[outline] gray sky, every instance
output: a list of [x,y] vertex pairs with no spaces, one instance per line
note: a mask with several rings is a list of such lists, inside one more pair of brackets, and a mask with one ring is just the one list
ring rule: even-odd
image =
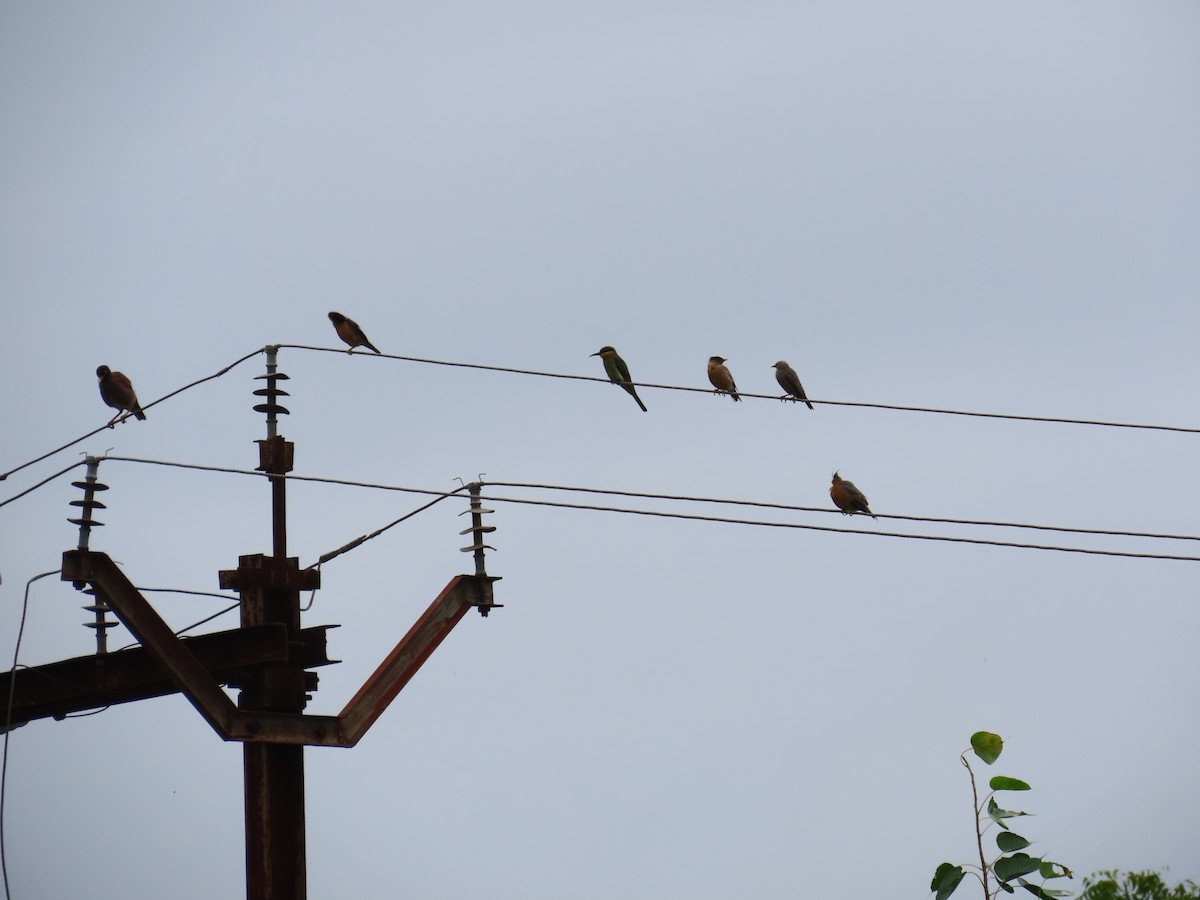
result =
[[[705,386],[705,359],[722,354],[744,392],[775,393],[772,362],[789,359],[813,398],[1194,426],[1200,279],[1200,8],[1189,2],[1017,2],[1001,3],[220,4],[6,4],[0,11],[0,331],[4,471],[107,421],[92,374],[101,362],[128,374],[146,402],[276,341],[339,347],[324,314],[336,308],[356,319],[385,353],[598,376],[593,350],[615,344],[640,382]],[[975,729],[996,730],[1010,743],[993,772],[1031,781],[1021,832],[1076,871],[1171,866],[1171,879],[1197,878],[1197,565],[634,517],[497,503],[489,564],[503,611],[466,618],[354,751],[308,750],[309,884],[312,897],[534,898],[923,897],[937,863],[972,859],[969,783],[956,758]],[[292,350],[282,352],[299,473],[446,490],[460,476],[826,506],[834,468],[865,490],[876,512],[1197,535],[1196,435],[778,404],[641,388],[649,414],[611,386]],[[221,742],[180,696],[14,731],[8,771],[8,864],[15,898],[236,897],[243,887],[241,746]],[[97,548],[114,556],[137,585],[211,590],[240,554],[270,551],[268,487],[252,479],[109,461]],[[339,623],[311,712],[337,712],[452,575],[467,570],[460,504],[447,502],[327,565],[307,624]],[[263,424],[251,408],[260,358],[0,484],[5,499],[90,451],[252,469]],[[69,475],[0,510],[0,651],[11,654],[25,581],[74,545]],[[415,495],[293,484],[289,548],[304,563],[424,502]],[[1198,556],[1200,545],[875,521],[808,513],[687,506],[682,512]],[[34,585],[21,661],[31,665],[91,652],[80,594],[48,578]],[[156,594],[156,604],[177,628],[220,608],[220,600]]]

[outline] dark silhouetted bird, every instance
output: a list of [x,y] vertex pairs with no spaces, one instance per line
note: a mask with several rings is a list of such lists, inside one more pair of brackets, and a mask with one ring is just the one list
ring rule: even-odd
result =
[[840,478],[839,474],[835,471],[829,491],[831,498],[836,506],[841,510],[843,514],[852,515],[856,513],[866,513],[874,518],[878,518],[869,508],[867,498],[852,482]]
[[365,334],[356,322],[335,311],[330,311],[327,316],[333,324],[338,335],[343,341],[349,345],[348,353],[352,353],[355,347],[363,346],[379,354],[380,352],[374,345],[370,343]]
[[708,378],[719,393],[723,392],[731,395],[733,401],[737,402],[741,399],[737,392],[736,384],[729,370],[724,364],[727,360],[718,356],[711,356],[708,361],[707,370]]
[[119,372],[113,372],[107,365],[100,365],[95,372],[98,378],[100,395],[107,406],[119,411],[107,424],[111,429],[124,412],[126,419],[130,413],[140,420],[148,418],[140,406],[129,378]]
[[627,365],[612,346],[605,346],[591,356],[601,356],[605,371],[610,381],[619,385],[629,393],[638,404],[642,411],[648,411],[647,408],[638,396]]
[[786,392],[785,396],[779,399],[784,400],[788,399],[788,394],[792,399],[804,401],[810,410],[814,409],[813,404],[809,402],[803,387],[797,374],[786,361],[781,360],[774,364],[777,382]]

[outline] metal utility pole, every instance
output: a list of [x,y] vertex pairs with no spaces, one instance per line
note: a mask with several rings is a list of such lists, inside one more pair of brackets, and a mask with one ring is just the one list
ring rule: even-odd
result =
[[[266,386],[254,392],[266,401],[254,408],[267,414],[267,439],[259,441],[259,469],[270,479],[272,506],[272,555],[241,555],[237,569],[220,571],[220,587],[241,593],[240,629],[185,639],[177,637],[119,567],[105,554],[89,550],[87,536],[98,523],[91,512],[104,506],[93,498],[96,491],[107,489],[95,479],[99,460],[89,460],[88,480],[76,484],[86,492],[79,517],[80,539],[77,548],[64,553],[61,578],[96,594],[97,639],[112,622],[97,626],[111,610],[139,641],[142,647],[68,660],[0,675],[0,697],[13,690],[12,727],[46,717],[181,691],[222,738],[244,744],[246,879],[248,900],[306,900],[306,862],[304,746],[353,747],[470,608],[486,615],[494,607],[492,585],[498,578],[486,574],[483,535],[496,529],[483,525],[479,483],[470,484],[472,525],[460,533],[473,535],[474,575],[456,575],[337,716],[304,714],[304,709],[318,683],[314,667],[330,664],[325,648],[326,626],[301,628],[299,592],[320,587],[319,572],[286,555],[286,475],[293,469],[294,445],[277,434],[277,416],[289,413],[277,400],[287,394],[277,384],[289,377],[277,371],[275,347],[268,347]],[[240,690],[236,707],[220,685]]]

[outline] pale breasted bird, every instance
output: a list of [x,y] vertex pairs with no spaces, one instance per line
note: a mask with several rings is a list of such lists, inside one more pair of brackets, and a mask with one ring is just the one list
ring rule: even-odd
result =
[[606,374],[612,382],[619,385],[631,395],[643,411],[648,411],[647,408],[638,396],[627,365],[612,346],[605,346],[590,356],[599,356],[602,360]]
[[124,412],[126,418],[131,414],[141,421],[148,418],[141,408],[129,378],[119,372],[113,372],[107,365],[101,365],[96,370],[99,386],[100,395],[107,406],[119,411],[107,424],[111,429]]
[[867,498],[852,482],[840,478],[839,473],[835,471],[829,491],[832,500],[843,514],[850,515],[857,513],[866,513],[874,518],[878,518],[869,508]]
[[741,399],[737,392],[736,384],[729,370],[724,364],[727,360],[718,356],[711,356],[708,361],[707,372],[710,381],[719,393],[723,392],[731,395],[733,401],[737,402]]
[[787,362],[782,360],[775,363],[774,367],[777,381],[785,391],[785,396],[779,399],[783,400],[790,399],[804,401],[810,410],[814,409],[813,404],[809,402],[803,387],[797,374]]
[[365,334],[356,322],[335,311],[330,311],[327,316],[333,324],[338,335],[343,341],[349,345],[348,353],[352,353],[355,347],[363,346],[379,354],[380,352],[374,345],[370,343]]

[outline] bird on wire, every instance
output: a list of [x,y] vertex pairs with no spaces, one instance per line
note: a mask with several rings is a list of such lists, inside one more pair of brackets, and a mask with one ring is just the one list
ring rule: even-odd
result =
[[728,393],[732,398],[736,403],[741,399],[737,391],[736,385],[730,371],[724,364],[728,360],[718,356],[711,356],[708,361],[707,370],[708,378],[717,390],[717,393]]
[[835,471],[829,491],[831,498],[844,515],[852,515],[856,513],[865,513],[874,518],[878,518],[869,508],[867,498],[853,483],[840,477],[839,473]]
[[339,337],[349,345],[348,353],[352,354],[354,347],[364,346],[378,354],[381,352],[367,339],[365,334],[357,323],[338,312],[332,311],[327,314]]
[[794,369],[785,361],[780,360],[774,364],[776,380],[786,393],[780,400],[799,400],[804,402],[811,411],[815,408],[808,399],[798,376]]
[[111,429],[119,419],[123,420],[133,414],[139,421],[148,418],[141,408],[129,378],[120,372],[113,372],[107,365],[101,365],[96,370],[100,394],[106,405],[117,410],[117,414],[106,424]]
[[602,360],[605,371],[610,381],[620,386],[630,394],[644,413],[649,410],[640,399],[632,382],[628,366],[613,347],[606,345],[590,356],[599,356]]

